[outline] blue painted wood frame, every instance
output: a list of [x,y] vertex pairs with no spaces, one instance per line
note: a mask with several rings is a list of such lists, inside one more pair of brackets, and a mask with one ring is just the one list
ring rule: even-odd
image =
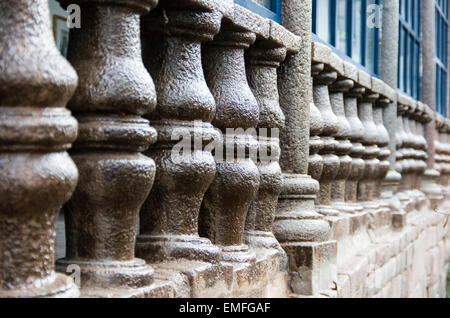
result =
[[267,8],[251,0],[234,0],[235,3],[240,5],[246,8],[251,11],[256,13],[262,16],[273,20],[280,24],[281,24],[281,1],[283,0],[271,0],[270,8]]
[[436,39],[435,37],[436,45],[436,111],[446,118],[447,116],[447,92],[448,60],[448,50],[447,46],[448,30],[448,5],[447,0],[435,0],[435,25]]

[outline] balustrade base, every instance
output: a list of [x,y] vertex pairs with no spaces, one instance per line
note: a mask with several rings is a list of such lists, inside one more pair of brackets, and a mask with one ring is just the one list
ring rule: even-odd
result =
[[337,216],[339,215],[339,211],[336,209],[330,206],[320,205],[316,205],[316,211],[320,214],[326,216]]
[[337,241],[327,241],[325,242],[314,242],[296,243],[298,242],[283,243],[282,246],[289,257],[289,266],[290,286],[292,291],[297,294],[308,295],[317,295],[322,291],[330,289],[337,278]]
[[217,246],[213,245],[209,239],[191,235],[162,235],[158,236],[146,235],[138,235],[136,245],[136,255],[141,258],[145,259],[148,263],[153,263],[181,259],[204,261],[212,263],[217,263],[220,258],[220,250]]
[[245,242],[248,246],[252,248],[256,248],[271,249],[276,250],[283,254],[285,253],[280,244],[272,232],[256,231],[246,231],[244,234],[244,238]]
[[344,202],[333,202],[331,207],[337,210],[342,213],[350,214],[354,214],[359,213],[363,211],[363,207],[360,205],[356,203]]
[[222,246],[221,250],[220,261],[227,263],[246,263],[253,264],[256,260],[256,256],[254,252],[249,249],[248,245],[242,244],[243,245]]
[[49,277],[44,279],[40,281],[40,284],[35,283],[33,286],[28,286],[25,288],[16,289],[0,290],[0,298],[75,298],[79,297],[80,293],[78,288],[74,282],[73,278],[67,276],[59,273],[55,273]]
[[75,271],[76,275],[76,268],[68,266],[79,266],[80,272],[81,295],[89,294],[89,290],[93,289],[98,291],[104,289],[105,297],[110,297],[107,295],[115,293],[113,290],[117,289],[116,293],[123,294],[126,297],[131,297],[125,295],[138,295],[147,292],[148,287],[153,283],[153,268],[146,264],[144,260],[136,258],[129,261],[89,261],[73,260],[64,258],[56,261],[56,271],[64,273]]

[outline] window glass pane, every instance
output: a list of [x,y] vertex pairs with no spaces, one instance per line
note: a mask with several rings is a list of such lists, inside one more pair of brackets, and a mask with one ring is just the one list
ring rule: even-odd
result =
[[329,0],[316,0],[316,33],[319,37],[325,41],[329,42],[330,38],[330,13]]
[[271,9],[272,0],[252,0],[255,2],[269,9]]
[[337,19],[336,42],[336,48],[342,52],[347,54],[347,33],[346,35],[347,27],[347,19],[351,18],[347,16],[347,0],[337,0]]
[[352,37],[352,58],[359,63],[363,62],[362,61],[361,56],[361,51],[362,23],[361,19],[362,19],[361,13],[362,9],[362,0],[354,0],[353,5],[353,14]]

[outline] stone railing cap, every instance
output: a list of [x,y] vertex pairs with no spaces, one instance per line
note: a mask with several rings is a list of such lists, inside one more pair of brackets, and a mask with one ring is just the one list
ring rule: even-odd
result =
[[269,36],[268,40],[272,41],[286,48],[287,52],[291,54],[299,53],[301,43],[300,42],[300,37],[294,34],[276,22],[272,20],[266,19],[270,24],[270,29]]
[[397,100],[398,104],[404,105],[405,106],[414,107],[416,103],[415,100],[408,96],[400,92],[397,92]]
[[356,66],[351,63],[347,61],[345,61],[343,62],[344,70],[344,77],[345,77],[352,80],[356,82],[358,81],[358,70]]
[[362,70],[358,70],[358,84],[363,87],[367,89],[372,89],[372,80],[370,74]]
[[311,42],[311,57],[313,62],[325,64],[328,68],[330,68],[335,71],[340,75],[344,75],[344,65],[342,59],[338,57],[335,53],[332,52],[331,48],[321,43],[317,42]]
[[230,21],[234,25],[239,28],[256,34],[257,37],[267,39],[270,35],[270,24],[267,19],[237,4],[234,5],[234,9],[232,17],[225,15],[224,16],[225,19]]

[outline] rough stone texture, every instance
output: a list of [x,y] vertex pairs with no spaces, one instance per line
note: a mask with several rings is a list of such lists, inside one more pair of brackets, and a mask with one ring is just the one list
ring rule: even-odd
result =
[[9,3],[4,1],[0,3],[0,196],[0,297],[75,297],[79,295],[79,291],[71,279],[64,275],[55,273],[55,252],[56,222],[59,209],[72,195],[78,179],[78,170],[66,151],[77,136],[77,122],[64,107],[75,90],[77,83],[77,77],[74,70],[61,55],[54,44],[50,27],[48,4],[45,0],[20,0]]
[[[78,1],[83,11],[82,18],[83,29],[72,28],[68,57],[80,77],[78,88],[67,106],[76,114],[79,125],[79,136],[70,153],[80,172],[79,182],[73,196],[64,207],[66,226],[66,257],[57,261],[58,270],[64,272],[74,263],[81,268],[81,296],[100,296],[109,297],[115,293],[125,296],[133,296],[145,294],[152,282],[153,269],[142,260],[134,258],[134,252],[138,213],[152,186],[156,169],[154,161],[140,153],[156,140],[156,132],[141,115],[152,112],[156,103],[156,94],[153,82],[142,62],[140,41],[139,14],[146,13],[157,4],[154,0],[127,2],[119,1],[115,2],[93,1]],[[64,6],[73,3],[61,1]]]
[[[155,81],[158,102],[155,111],[148,116],[158,132],[158,142],[145,153],[156,160],[157,170],[154,186],[140,212],[140,232],[137,239],[136,254],[150,263],[180,259],[199,260],[217,262],[219,257],[219,249],[206,238],[200,238],[198,231],[198,218],[202,201],[205,193],[212,182],[216,173],[216,165],[210,149],[206,149],[207,145],[220,139],[220,134],[210,125],[216,111],[216,103],[206,83],[202,67],[201,46],[202,42],[210,41],[219,32],[221,20],[228,7],[228,2],[212,1],[201,5],[195,1],[188,1],[175,5],[170,1],[160,1],[158,7],[142,20],[144,43],[143,55],[145,64]],[[178,158],[174,158],[173,152],[178,152]],[[183,149],[176,148],[181,145]]]
[[[205,46],[203,61],[205,68],[206,80],[216,101],[217,108],[213,122],[214,126],[220,129],[223,135],[223,144],[234,149],[234,156],[232,160],[226,159],[222,162],[217,162],[217,170],[214,180],[205,195],[201,212],[201,233],[222,249],[221,260],[227,262],[254,262],[255,255],[249,251],[243,240],[245,222],[248,210],[258,191],[260,180],[260,175],[258,169],[249,154],[258,149],[258,143],[254,136],[243,130],[256,127],[259,120],[259,105],[247,83],[244,55],[244,50],[255,42],[256,34],[249,30],[245,17],[246,11],[239,6],[235,6],[235,16],[233,20],[225,20],[219,33],[212,42]],[[230,133],[226,128],[241,128],[242,132],[238,130]],[[240,149],[245,149],[245,155],[240,154]]]

